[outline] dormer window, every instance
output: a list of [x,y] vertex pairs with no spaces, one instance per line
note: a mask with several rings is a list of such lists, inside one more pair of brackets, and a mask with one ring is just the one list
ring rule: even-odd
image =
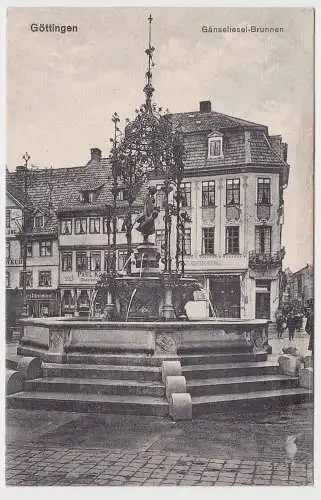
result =
[[218,133],[214,133],[209,136],[208,137],[208,159],[212,159],[223,156],[222,143],[222,135]]
[[34,218],[34,228],[36,229],[43,228],[44,226],[44,216],[42,215],[36,215]]
[[81,201],[84,203],[92,203],[94,200],[94,195],[93,191],[82,191],[80,197]]

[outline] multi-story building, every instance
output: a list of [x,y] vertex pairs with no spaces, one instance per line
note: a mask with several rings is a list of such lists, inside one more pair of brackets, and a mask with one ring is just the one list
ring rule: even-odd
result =
[[[185,145],[185,177],[182,185],[184,209],[190,214],[191,222],[185,227],[185,272],[199,280],[207,291],[217,317],[266,318],[273,320],[279,303],[279,289],[284,251],[281,244],[283,217],[283,191],[288,182],[287,145],[282,142],[281,136],[269,136],[268,127],[212,111],[210,101],[200,102],[200,111],[170,115],[172,122],[181,126]],[[38,212],[34,211],[34,226],[30,234],[33,244],[28,266],[32,272],[32,291],[36,283],[39,291],[40,272],[51,271],[51,284],[40,289],[58,291],[55,304],[47,313],[77,314],[82,307],[92,307],[95,300],[94,288],[97,278],[106,268],[107,237],[106,220],[107,207],[112,205],[111,187],[112,183],[110,161],[102,157],[99,148],[92,148],[90,161],[83,167],[36,171],[29,192],[30,201],[49,224],[51,232],[45,231],[45,221],[40,234],[36,231]],[[120,195],[117,207],[117,258],[119,271],[123,268],[126,258],[126,241],[124,223],[127,202]],[[155,243],[161,251],[164,238],[164,193],[159,189],[155,200],[161,211],[156,221]],[[14,197],[14,189],[22,191],[22,182],[18,172],[8,173],[8,189],[10,200]],[[19,288],[18,277],[22,263],[17,261],[7,281],[8,289]],[[48,184],[51,185],[50,197],[51,209],[45,209],[45,194]],[[141,196],[132,209],[138,214],[142,208]],[[133,247],[139,243],[141,235],[133,230]],[[154,177],[150,182],[160,188],[163,179]],[[172,248],[175,248],[175,221],[173,217],[172,234]],[[39,296],[36,314],[43,313],[42,300]],[[16,246],[18,238],[15,233],[7,238]],[[19,196],[15,210],[24,198]],[[208,314],[213,315],[209,307]]]

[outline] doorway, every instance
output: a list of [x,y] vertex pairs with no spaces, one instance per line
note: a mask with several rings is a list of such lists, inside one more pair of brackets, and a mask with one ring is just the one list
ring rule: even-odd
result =
[[270,282],[266,280],[256,280],[256,293],[255,316],[256,319],[270,319]]

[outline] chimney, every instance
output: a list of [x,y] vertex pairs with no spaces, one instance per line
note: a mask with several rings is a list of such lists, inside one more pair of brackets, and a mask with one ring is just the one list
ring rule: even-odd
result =
[[91,161],[93,161],[99,163],[101,159],[101,155],[102,153],[100,149],[98,148],[91,148]]
[[207,113],[211,112],[211,101],[200,101],[200,113]]

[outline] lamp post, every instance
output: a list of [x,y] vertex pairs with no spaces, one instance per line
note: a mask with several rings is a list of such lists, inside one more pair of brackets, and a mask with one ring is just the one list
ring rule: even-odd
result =
[[112,229],[113,233],[112,254],[113,255],[111,269],[113,274],[117,273],[116,272],[116,262],[117,240],[117,235],[116,237],[117,229],[117,217],[116,213],[117,209],[118,182],[117,175],[118,177],[118,135],[120,131],[118,125],[120,119],[116,111],[112,116],[112,121],[114,125],[114,136],[111,140],[113,145],[112,154],[112,176],[113,180],[112,189],[113,200],[112,211]]
[[22,316],[27,318],[28,314],[27,291],[27,282],[26,278],[27,272],[27,229],[28,220],[27,216],[28,192],[28,163],[30,159],[30,155],[26,152],[22,157],[25,161],[24,168],[24,201],[22,211],[22,229],[21,234],[22,238],[21,242],[22,258],[23,269],[22,270],[22,287],[23,305],[23,309]]

